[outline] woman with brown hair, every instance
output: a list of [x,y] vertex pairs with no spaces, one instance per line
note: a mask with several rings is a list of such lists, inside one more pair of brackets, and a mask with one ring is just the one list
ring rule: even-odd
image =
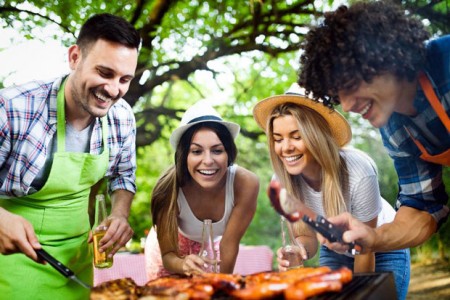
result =
[[219,246],[220,262],[220,273],[232,273],[238,252],[240,241],[251,221],[256,210],[256,204],[259,187],[259,180],[255,174],[234,164],[237,154],[234,138],[238,135],[240,128],[238,124],[224,121],[207,101],[199,101],[185,112],[179,127],[172,133],[170,140],[172,147],[176,149],[175,162],[159,179],[153,191],[151,202],[152,217],[155,230],[149,234],[145,251],[148,278],[152,279],[169,274],[186,274],[203,273],[207,262],[198,255],[202,238],[202,225],[204,219],[211,219],[215,244]]

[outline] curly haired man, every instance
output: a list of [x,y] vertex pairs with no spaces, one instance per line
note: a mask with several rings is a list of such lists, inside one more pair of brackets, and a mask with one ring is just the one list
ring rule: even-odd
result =
[[[416,246],[426,241],[447,218],[449,211],[447,204],[448,199],[443,182],[443,166],[450,166],[450,35],[428,40],[430,36],[420,21],[407,14],[400,7],[388,2],[379,1],[375,2],[358,2],[349,7],[341,6],[335,11],[326,13],[324,23],[308,32],[300,61],[299,84],[316,99],[321,98],[329,105],[341,104],[344,111],[358,113],[380,130],[384,145],[393,160],[399,179],[399,192],[396,206],[398,210],[394,221],[374,229],[365,226],[348,215],[344,214],[330,220],[349,229],[344,233],[344,241],[358,241],[363,247],[363,251],[387,251]],[[328,245],[336,251],[344,250],[343,245]]]

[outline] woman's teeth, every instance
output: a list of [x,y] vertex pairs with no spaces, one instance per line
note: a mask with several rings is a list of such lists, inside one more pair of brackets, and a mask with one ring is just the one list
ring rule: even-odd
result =
[[298,160],[302,157],[302,155],[299,155],[295,156],[285,157],[285,160],[289,162],[292,162]]
[[216,170],[199,170],[199,174],[200,173],[204,175],[212,175],[216,173],[218,171]]

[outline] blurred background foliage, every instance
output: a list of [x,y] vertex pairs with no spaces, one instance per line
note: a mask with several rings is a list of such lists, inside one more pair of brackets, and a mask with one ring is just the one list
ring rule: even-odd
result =
[[[168,141],[171,132],[178,124],[184,111],[197,100],[207,99],[213,103],[225,119],[239,123],[242,127],[241,134],[236,141],[239,149],[238,164],[251,170],[260,176],[261,186],[256,214],[241,243],[252,245],[266,244],[274,250],[280,245],[280,230],[279,217],[270,206],[266,193],[267,185],[272,174],[265,137],[252,118],[252,108],[256,102],[271,95],[282,94],[297,78],[299,51],[304,36],[310,26],[319,23],[324,11],[330,10],[347,1],[328,1],[294,0],[281,1],[247,0],[240,1],[228,0],[165,0],[108,1],[84,0],[76,1],[62,0],[10,1],[0,0],[0,27],[5,28],[14,28],[22,38],[33,39],[38,38],[37,31],[52,28],[50,37],[65,46],[72,44],[82,23],[92,14],[106,12],[119,15],[130,21],[140,32],[143,38],[136,76],[125,98],[133,106],[138,126],[137,145],[137,191],[129,220],[135,231],[134,239],[138,241],[151,226],[150,211],[150,198],[152,190],[160,174],[173,163],[173,153]],[[378,131],[357,115],[345,114],[352,126],[354,137],[350,145],[368,153],[378,165],[380,189],[383,197],[394,205],[398,189],[395,170],[382,145]],[[450,32],[449,0],[395,0],[419,18],[435,36]],[[450,234],[450,222],[447,222],[429,242],[414,249],[415,257],[436,256],[447,257]],[[447,167],[444,177],[448,191],[450,185],[450,173]],[[0,82],[1,88],[7,78],[2,78]]]

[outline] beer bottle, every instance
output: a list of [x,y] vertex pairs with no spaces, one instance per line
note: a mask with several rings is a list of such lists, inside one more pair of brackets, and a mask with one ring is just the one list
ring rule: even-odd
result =
[[108,227],[106,223],[107,214],[104,195],[100,194],[96,196],[95,211],[95,219],[94,224],[92,229],[93,241],[94,263],[94,267],[99,268],[110,268],[113,264],[113,257],[108,257],[112,247],[110,247],[103,252],[99,252],[100,245],[99,243],[106,233]]

